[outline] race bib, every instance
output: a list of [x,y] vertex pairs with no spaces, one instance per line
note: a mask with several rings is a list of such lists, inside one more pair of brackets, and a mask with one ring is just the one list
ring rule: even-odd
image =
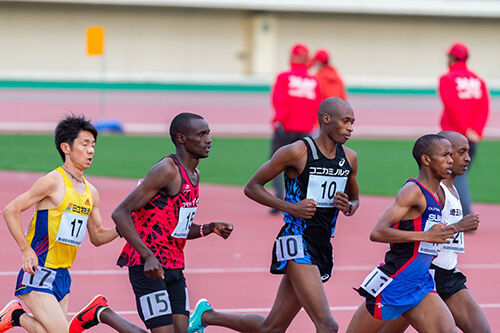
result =
[[393,279],[388,276],[378,268],[373,269],[371,273],[366,277],[361,285],[361,289],[362,288],[374,297],[378,296],[392,281]]
[[306,198],[312,199],[317,203],[317,207],[328,208],[333,208],[334,206],[333,200],[335,193],[339,191],[344,193],[347,181],[347,177],[339,177],[323,175],[310,175],[307,190]]
[[[418,252],[423,254],[436,255],[438,254],[439,244],[436,243],[420,242]],[[441,223],[440,221],[431,221],[427,220],[424,230],[424,231],[428,231],[433,225]]]
[[144,295],[140,297],[140,303],[143,316],[145,321],[151,318],[172,314],[171,304],[170,303],[169,296],[166,290],[159,291]]
[[302,235],[293,235],[289,236],[282,236],[275,240],[276,256],[278,261],[282,261],[286,260],[302,258],[304,257],[304,252],[302,239]]
[[193,222],[197,207],[193,207],[189,208],[181,207],[180,209],[178,223],[176,227],[170,236],[177,238],[187,238],[190,228]]
[[56,271],[41,266],[38,270],[35,270],[35,274],[32,275],[26,272],[23,275],[22,284],[27,286],[53,290],[53,283],[56,276]]
[[455,233],[453,238],[448,240],[452,242],[447,244],[442,244],[442,250],[450,251],[453,252],[464,253],[465,251],[464,237],[464,233],[462,232],[457,232],[459,233]]
[[76,246],[80,246],[85,236],[87,226],[88,216],[85,216],[68,212],[62,212],[61,222],[59,226],[58,232],[55,240],[62,243]]

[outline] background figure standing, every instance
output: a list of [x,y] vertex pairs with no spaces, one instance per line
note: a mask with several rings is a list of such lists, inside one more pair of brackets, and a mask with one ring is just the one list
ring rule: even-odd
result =
[[[441,129],[444,131],[454,131],[462,134],[468,139],[470,148],[469,155],[473,161],[478,142],[482,139],[484,130],[489,113],[489,98],[487,89],[484,80],[468,69],[466,64],[469,54],[468,48],[463,43],[454,43],[448,51],[448,61],[449,71],[440,77],[439,84],[439,94],[444,106],[443,113],[441,119]],[[457,176],[455,180],[455,185],[458,190],[463,209],[464,216],[471,213],[471,206],[472,200],[469,189],[467,179],[468,171],[462,176]]]
[[312,65],[316,67],[317,69],[315,76],[318,80],[320,85],[320,88],[323,99],[331,97],[338,97],[346,101],[347,101],[347,95],[345,86],[343,81],[340,75],[334,66],[330,64],[330,56],[328,51],[324,49],[318,49],[315,55],[312,59]]
[[[272,90],[272,102],[275,113],[273,121],[273,126],[274,132],[272,140],[272,148],[271,155],[275,153],[280,147],[294,142],[312,133],[314,127],[317,123],[317,112],[322,100],[319,82],[314,76],[308,74],[307,67],[309,60],[309,52],[307,47],[303,44],[297,43],[292,48],[290,56],[290,69],[278,75]],[[276,197],[283,199],[284,195],[283,179],[278,176],[273,181]],[[279,213],[274,208],[271,213]]]

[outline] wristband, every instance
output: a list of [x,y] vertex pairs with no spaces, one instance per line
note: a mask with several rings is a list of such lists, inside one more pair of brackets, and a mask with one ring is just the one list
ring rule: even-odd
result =
[[201,224],[203,225],[200,225],[200,236],[203,237],[205,236],[203,232],[203,228],[205,224]]
[[353,205],[349,200],[349,207],[346,213],[349,215],[351,215],[353,212]]
[[115,228],[115,229],[117,233],[120,238],[123,238],[122,234],[120,232],[117,227],[116,225]]

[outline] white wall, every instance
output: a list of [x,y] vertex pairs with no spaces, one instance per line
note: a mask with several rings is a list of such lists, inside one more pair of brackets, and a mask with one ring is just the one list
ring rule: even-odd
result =
[[[0,80],[16,79],[52,79],[97,80],[104,71],[107,78],[128,81],[146,80],[151,81],[233,80],[246,79],[266,83],[272,81],[276,72],[287,68],[289,49],[295,41],[304,41],[313,50],[319,46],[331,50],[334,62],[349,85],[435,87],[437,76],[446,70],[444,51],[449,44],[458,39],[469,45],[471,52],[470,67],[486,78],[490,86],[500,87],[500,20],[492,18],[480,18],[354,14],[298,12],[278,12],[262,13],[243,10],[207,9],[168,7],[29,3],[0,3]],[[93,25],[103,25],[106,29],[105,58],[87,56],[85,50],[85,29]],[[262,15],[271,18],[273,34],[265,36],[256,34],[256,27]]]

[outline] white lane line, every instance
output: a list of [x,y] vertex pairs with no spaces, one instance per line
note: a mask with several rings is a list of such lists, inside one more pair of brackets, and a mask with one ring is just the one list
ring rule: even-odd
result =
[[[228,309],[216,309],[217,312],[230,313],[269,313],[271,310],[271,308],[230,308]],[[358,305],[354,306],[331,306],[330,309],[332,312],[345,311],[354,311],[360,306]],[[500,303],[493,303],[491,304],[479,304],[481,308],[500,308]],[[114,311],[118,314],[122,316],[129,315],[137,315],[137,311],[130,311]],[[67,316],[74,316],[75,312],[69,312]],[[304,311],[303,307],[300,311]]]
[[[260,273],[269,271],[269,267],[244,267],[240,268],[196,268],[186,269],[184,273],[191,274],[216,274],[239,273]],[[124,275],[129,273],[126,269],[117,269],[115,270],[72,270],[70,271],[72,275]],[[490,264],[468,264],[458,265],[458,269],[468,269],[483,270],[500,269],[500,263],[494,263]],[[373,269],[374,266],[370,265],[359,265],[357,266],[335,266],[334,271],[365,271]],[[7,271],[1,272],[0,270],[0,276],[17,276],[19,272],[17,271]]]

